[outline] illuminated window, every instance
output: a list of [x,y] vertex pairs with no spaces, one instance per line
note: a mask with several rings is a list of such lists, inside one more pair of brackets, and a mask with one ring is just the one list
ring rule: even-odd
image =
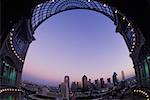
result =
[[16,77],[16,72],[14,67],[13,70],[11,70],[9,79],[15,81]]
[[150,77],[149,76],[149,68],[148,64],[146,60],[144,60],[144,66],[145,64],[144,68],[145,66],[145,70],[146,78]]

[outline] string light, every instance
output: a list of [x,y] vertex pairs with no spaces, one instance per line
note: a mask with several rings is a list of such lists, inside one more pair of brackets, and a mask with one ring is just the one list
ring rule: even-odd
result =
[[22,90],[20,89],[8,88],[4,89],[2,89],[1,88],[0,93],[5,92],[12,92],[10,91],[15,92],[15,91],[18,92],[16,91],[20,92],[18,91],[22,92]]
[[132,32],[135,30],[132,28],[131,31]]
[[12,41],[10,41],[10,44],[12,44]]
[[13,46],[12,49],[13,50],[14,50]]
[[124,15],[123,20],[125,20],[125,16]]
[[133,45],[132,48],[133,49],[136,47]]
[[134,90],[134,92],[140,93],[144,95],[147,99],[145,100],[149,100],[149,96],[148,93],[145,92],[145,91],[138,89],[140,90]]
[[[13,41],[12,43],[13,37],[12,39],[13,34],[14,33],[10,32],[10,38],[9,36],[11,46],[10,44],[10,46],[12,50],[15,55],[20,61],[24,62],[24,60],[19,56],[15,50],[14,46],[13,45]],[[14,30],[13,28],[12,30]],[[40,5],[39,4],[39,6],[40,6]]]
[[14,28],[12,28],[12,31],[14,31]]
[[102,5],[105,7],[106,7],[106,4]]
[[131,26],[131,23],[128,23],[128,26]]

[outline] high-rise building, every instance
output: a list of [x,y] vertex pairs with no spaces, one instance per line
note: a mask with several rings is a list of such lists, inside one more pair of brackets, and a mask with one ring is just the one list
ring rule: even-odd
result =
[[77,88],[81,88],[81,82],[77,82]]
[[111,78],[107,78],[107,83],[111,83]]
[[70,81],[69,76],[65,76],[64,79],[64,83],[66,83],[69,89],[70,87]]
[[72,92],[76,92],[77,90],[77,84],[74,82],[72,82],[71,86],[71,90]]
[[122,79],[123,80],[125,80],[125,75],[123,70],[121,71]]
[[88,89],[91,90],[92,88],[91,83],[91,79],[89,79],[88,84]]
[[114,72],[112,77],[114,86],[117,86],[118,84],[117,74],[118,73]]
[[60,91],[64,98],[65,96],[66,98],[66,86],[64,82],[63,81],[60,85]]
[[98,85],[98,79],[95,80],[95,85]]
[[64,78],[64,82],[62,84],[61,82],[60,89],[61,93],[62,93],[64,98],[68,100],[69,100],[69,76],[65,76]]
[[111,83],[111,78],[107,78],[107,88],[112,88],[113,87],[113,83]]
[[100,78],[100,82],[101,88],[104,88],[105,82],[104,84],[104,79],[102,78]]
[[82,78],[82,86],[83,90],[87,90],[88,89],[88,85],[87,76],[85,74]]

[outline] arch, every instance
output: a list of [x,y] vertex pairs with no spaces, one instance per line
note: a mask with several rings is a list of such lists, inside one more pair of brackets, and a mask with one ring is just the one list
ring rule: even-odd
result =
[[109,6],[104,3],[100,2],[102,1],[88,0],[55,0],[54,2],[52,1],[46,1],[43,3],[37,5],[32,11],[32,18],[30,19],[31,21],[31,27],[34,35],[34,32],[39,25],[46,20],[52,16],[62,12],[64,11],[76,9],[83,9],[92,10],[103,14],[112,20],[116,26],[116,31],[121,33],[122,37],[123,36],[129,50],[130,54],[131,54],[135,53],[135,49],[139,47],[138,46],[137,44],[140,44],[141,40],[140,36],[142,36],[138,34],[141,34],[140,30],[135,27],[131,21],[119,11],[114,8]]
[[55,0],[55,2],[49,1],[44,2],[46,3],[42,3],[36,6],[33,11],[32,16],[31,23],[31,25],[34,32],[36,28],[44,21],[50,17],[61,12],[74,9],[84,9],[93,10],[101,13],[105,15],[111,19],[112,21],[116,21],[115,20],[112,8],[106,5],[96,1],[90,0],[90,2],[87,0]]

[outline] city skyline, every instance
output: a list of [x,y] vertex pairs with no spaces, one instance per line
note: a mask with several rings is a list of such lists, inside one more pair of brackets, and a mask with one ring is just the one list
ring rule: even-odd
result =
[[31,80],[37,82],[42,82],[55,85],[62,81],[65,75],[72,77],[72,80],[79,80],[81,76],[85,74],[93,79],[95,77],[100,76],[106,78],[111,76],[115,70],[117,72],[119,77],[121,75],[120,71],[124,69],[126,77],[134,75],[134,71],[132,62],[129,56],[129,52],[125,43],[122,37],[119,33],[115,33],[115,27],[113,22],[105,16],[99,13],[93,11],[83,10],[73,10],[71,11],[67,11],[54,16],[49,19],[39,26],[39,27],[35,32],[35,36],[36,40],[32,43],[27,54],[27,58],[26,58],[23,70],[23,79]]
[[[108,83],[108,79],[110,79],[110,82],[113,83],[112,81],[113,81],[112,77],[105,77],[107,78],[99,77],[95,78],[95,79],[91,79],[91,78],[87,76],[87,81],[89,81],[90,79],[91,83],[94,83],[95,81],[96,80],[100,81],[101,78],[103,78],[104,82],[107,83]],[[81,85],[82,81],[82,78],[84,75],[81,77],[80,76],[80,80],[72,80],[70,76],[69,79],[70,80],[72,81],[69,81],[69,83],[71,86],[71,83],[76,82],[77,83],[78,81]],[[120,76],[119,81],[124,81],[126,80],[127,79],[134,77],[136,76],[125,77],[127,78],[125,78],[125,80],[124,80],[122,79],[120,78],[123,76]],[[36,83],[37,82],[32,81],[24,80],[21,81],[26,81],[36,84]],[[64,82],[63,78],[62,81],[63,82],[57,83],[59,84],[55,86],[58,86],[60,84]],[[48,84],[42,84],[45,85],[50,85]],[[66,74],[64,77],[67,76]],[[37,84],[41,84],[39,83],[37,83]],[[118,75],[117,78],[118,80]],[[86,75],[85,74],[85,76],[86,76]],[[70,87],[70,86],[69,86],[69,87]]]

